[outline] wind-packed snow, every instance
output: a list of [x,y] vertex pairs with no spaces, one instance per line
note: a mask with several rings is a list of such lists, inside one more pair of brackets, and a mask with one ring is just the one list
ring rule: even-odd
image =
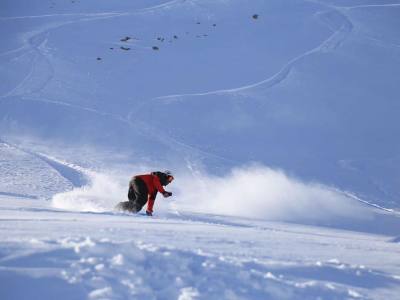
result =
[[[0,249],[0,299],[320,299],[397,299],[400,292],[400,130],[400,2],[396,0],[159,0],[2,0],[0,4]],[[125,200],[131,175],[166,169],[173,170],[175,181],[167,188],[174,196],[165,200],[159,195],[156,201],[154,217],[114,212],[114,205]]]

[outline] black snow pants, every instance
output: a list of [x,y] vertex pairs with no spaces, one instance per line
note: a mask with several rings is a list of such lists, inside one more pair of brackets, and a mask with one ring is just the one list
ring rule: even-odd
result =
[[147,202],[148,198],[148,191],[147,187],[145,183],[142,179],[138,178],[134,178],[130,181],[129,185],[128,196],[129,201],[123,202],[122,201],[119,205],[121,209],[133,212],[139,212],[142,208]]

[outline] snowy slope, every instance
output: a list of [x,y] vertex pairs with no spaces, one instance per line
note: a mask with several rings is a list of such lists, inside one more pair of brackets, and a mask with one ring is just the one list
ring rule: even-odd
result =
[[310,1],[299,0],[281,1],[179,1],[85,1],[7,1],[2,2],[1,28],[3,40],[0,57],[1,68],[0,111],[2,137],[20,144],[29,136],[38,144],[63,143],[71,147],[88,147],[126,154],[130,163],[151,162],[182,165],[182,157],[190,164],[202,165],[212,173],[225,172],[232,167],[256,161],[271,167],[283,169],[306,180],[316,181],[350,191],[369,201],[393,208],[399,206],[399,138],[398,100],[399,56],[398,24],[400,7],[396,1]]
[[[370,299],[397,299],[400,289],[400,181],[399,154],[400,2],[393,0],[217,0],[47,0],[2,0],[0,4],[0,178],[0,299]],[[172,168],[177,178],[170,188],[175,197],[157,200],[154,218],[112,212],[116,203],[126,198],[127,184],[131,174]]]
[[400,248],[398,240],[385,236],[264,221],[202,214],[164,214],[156,218],[108,213],[75,213],[56,210],[43,203],[26,200],[1,197],[1,263],[0,274],[2,285],[0,293],[2,299],[242,299],[396,299],[400,289],[400,267],[398,263]]

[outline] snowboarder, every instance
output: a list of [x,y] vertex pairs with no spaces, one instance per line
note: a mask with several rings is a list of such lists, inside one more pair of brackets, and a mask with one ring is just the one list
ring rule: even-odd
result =
[[167,171],[161,172],[157,171],[149,174],[141,175],[137,175],[133,177],[129,183],[128,197],[129,201],[121,202],[115,207],[120,210],[127,211],[135,213],[139,212],[146,203],[147,203],[146,215],[152,216],[154,203],[158,191],[165,197],[169,197],[173,194],[164,190],[163,186],[165,186],[172,182],[174,178],[171,172]]

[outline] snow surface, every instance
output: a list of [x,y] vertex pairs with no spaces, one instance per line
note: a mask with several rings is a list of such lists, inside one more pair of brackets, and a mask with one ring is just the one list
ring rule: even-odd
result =
[[[400,2],[393,0],[145,0],[2,0],[0,4],[0,262],[0,299],[383,299],[397,299],[400,292],[400,134]],[[128,181],[131,175],[172,168],[177,179],[168,188],[175,196],[156,200],[154,218],[113,212],[114,204],[126,199]]]

